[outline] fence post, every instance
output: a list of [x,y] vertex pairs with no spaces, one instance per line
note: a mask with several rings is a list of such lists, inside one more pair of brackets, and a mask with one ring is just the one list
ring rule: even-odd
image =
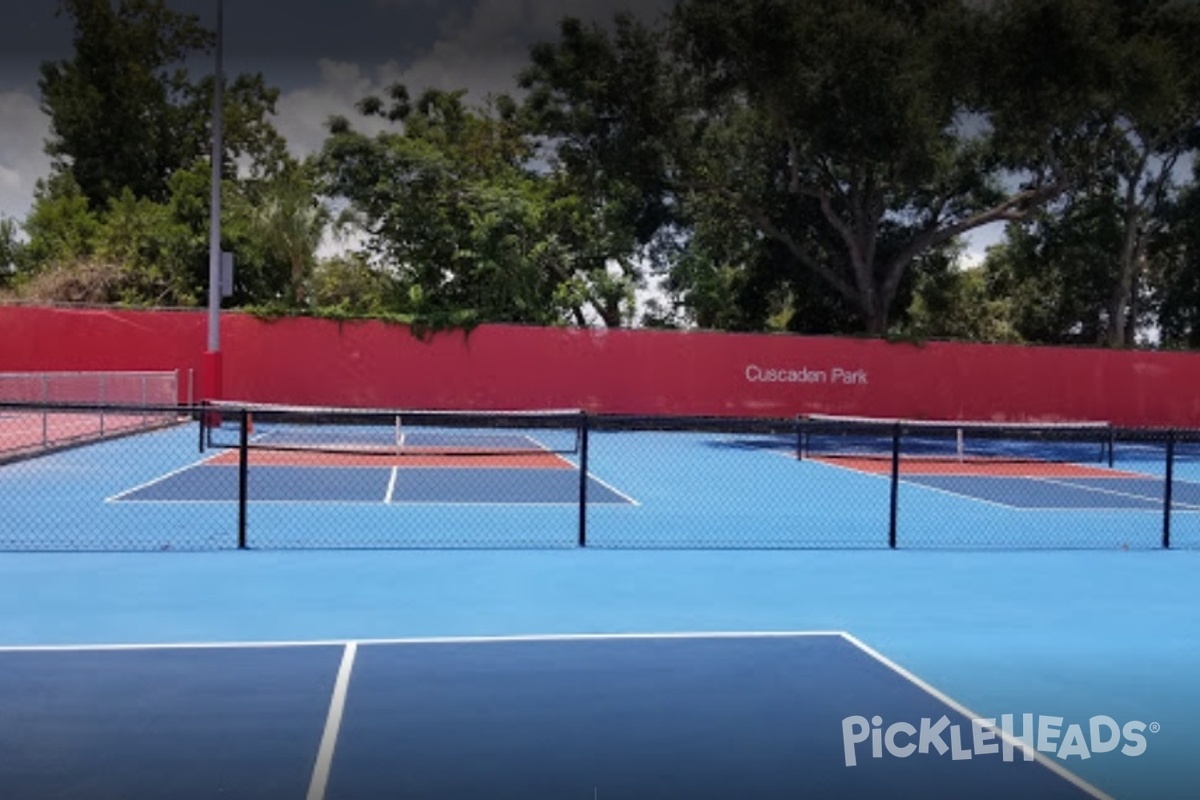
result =
[[201,401],[199,408],[193,408],[192,412],[198,421],[199,448],[199,452],[203,454],[206,450],[207,430],[207,419],[205,405],[207,401]]
[[[49,410],[43,407],[42,412],[42,448],[45,449],[49,444]],[[50,398],[49,378],[46,374],[41,377],[41,392],[43,404],[49,404]]]
[[101,374],[99,382],[100,411],[99,421],[100,435],[103,436],[105,432],[105,406],[107,403],[107,375]]
[[238,532],[238,549],[247,549],[247,504],[248,468],[249,411],[243,408],[240,412],[239,425],[240,429],[239,442]]
[[588,413],[582,410],[580,420],[580,466],[579,491],[578,546],[582,548],[587,547],[587,494],[588,472],[589,420]]
[[1167,434],[1165,483],[1164,494],[1163,526],[1162,545],[1163,549],[1170,549],[1171,527],[1171,514],[1173,498],[1173,476],[1175,456],[1176,432],[1170,429]]
[[897,545],[897,532],[898,500],[900,461],[901,425],[898,421],[893,427],[890,499],[889,530],[889,548],[896,549]]

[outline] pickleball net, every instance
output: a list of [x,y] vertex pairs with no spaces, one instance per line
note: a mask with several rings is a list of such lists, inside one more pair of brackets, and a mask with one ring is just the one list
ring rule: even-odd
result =
[[922,420],[812,414],[799,418],[799,445],[801,458],[870,461],[899,459],[903,463],[1111,463],[1113,458],[1114,427],[1106,421],[1004,422],[957,420]]
[[572,409],[463,411],[340,408],[229,401],[208,402],[206,413],[201,415],[203,448],[240,448],[243,443],[243,423],[245,427],[245,446],[249,449],[355,455],[473,457],[537,455],[568,455],[580,452],[585,418],[581,411]]

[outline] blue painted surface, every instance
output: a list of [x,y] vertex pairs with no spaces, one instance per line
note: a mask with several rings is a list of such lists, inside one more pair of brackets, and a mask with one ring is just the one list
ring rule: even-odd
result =
[[[597,632],[729,630],[846,630],[985,716],[1028,712],[1086,719],[1095,714],[1160,723],[1161,730],[1140,758],[1101,756],[1065,764],[1118,798],[1190,799],[1200,781],[1200,688],[1200,606],[1194,595],[1200,552],[1156,550],[1163,531],[1159,510],[1083,508],[1054,512],[1002,508],[907,483],[900,488],[900,552],[884,551],[889,494],[887,479],[788,458],[769,447],[736,446],[710,435],[594,433],[588,462],[592,474],[637,498],[639,505],[599,505],[589,511],[589,534],[598,549],[574,550],[578,514],[571,506],[472,506],[266,503],[250,506],[250,536],[264,547],[562,547],[558,550],[71,553],[0,553],[0,643],[193,642]],[[0,547],[63,549],[219,549],[233,546],[237,526],[231,503],[118,503],[103,500],[197,462],[195,430],[185,427],[0,467]],[[1173,539],[1182,546],[1200,547],[1200,515],[1185,513],[1173,518]],[[1163,475],[1157,454],[1138,451],[1116,467],[1154,477]],[[841,547],[831,551],[678,550],[671,547]],[[1200,461],[1177,464],[1178,480],[1200,482]]]
[[287,650],[183,650],[49,653],[0,653],[0,794],[8,800],[43,800],[51,798],[98,800],[248,798],[303,798],[310,779],[340,652],[337,648],[302,648]]
[[[405,468],[397,470],[392,503],[506,503],[531,504],[578,503],[580,475],[578,471],[565,469],[443,468]],[[630,500],[590,477],[586,495],[589,503],[605,503],[628,504]]]
[[[287,466],[260,466],[248,471],[247,496],[250,502],[382,502],[386,496],[391,470],[386,468],[351,468],[321,469]],[[236,502],[239,490],[239,472],[236,466],[205,466],[191,467],[119,496],[119,502]]]
[[981,715],[1036,713],[1086,719],[1098,714],[1159,723],[1163,729],[1140,758],[1100,757],[1065,764],[1117,798],[1185,799],[1200,776],[1194,753],[1200,746],[1200,694],[1194,678],[1200,668],[1200,606],[1193,599],[1200,552],[708,552],[567,550],[456,552],[437,551],[90,554],[0,554],[0,598],[9,612],[0,617],[0,641],[11,643],[199,642],[669,631],[847,630]]
[[510,798],[608,797],[777,798],[793,797],[1006,798],[1020,795],[1082,799],[1086,794],[1037,763],[984,756],[965,762],[929,755],[872,759],[870,742],[858,746],[854,766],[847,767],[841,720],[856,714],[878,714],[893,722],[947,719],[969,730],[969,721],[835,636],[791,639],[637,640],[383,646],[365,645],[356,660],[329,798],[352,798],[388,796]]
[[[972,721],[836,636],[788,638],[649,639],[360,645],[336,729],[327,797],[554,798],[577,796],[743,798],[887,796],[897,798],[1085,798],[1089,794],[1038,763],[1002,749],[955,760],[950,753],[973,749]],[[341,652],[335,647],[297,647],[0,653],[0,706],[7,724],[0,736],[0,791],[16,800],[58,798],[252,797],[269,800],[303,797],[317,760]],[[886,723],[939,726],[920,752],[874,758],[871,741],[846,744],[844,719],[876,714]],[[907,733],[896,744],[920,744],[920,734]]]
[[[1146,498],[1157,503],[1160,508],[1165,496],[1165,481],[1159,478],[1070,478],[1065,482],[1107,492],[1114,492]],[[1200,508],[1200,483],[1177,479],[1172,482],[1172,500],[1177,508]]]
[[[1069,478],[1046,480],[1024,477],[961,476],[956,475],[913,475],[903,477],[905,483],[928,487],[973,499],[1029,510],[1092,509],[1134,509],[1153,510],[1161,508],[1161,499],[1157,500],[1137,492],[1126,491],[1130,484],[1107,478],[1085,483],[1078,479]],[[1136,481],[1136,488],[1144,490],[1145,485],[1156,484],[1161,487],[1162,481]]]

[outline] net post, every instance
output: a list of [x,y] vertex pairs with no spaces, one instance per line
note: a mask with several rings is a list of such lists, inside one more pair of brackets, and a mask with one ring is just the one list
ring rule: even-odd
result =
[[207,430],[208,419],[206,409],[207,401],[201,401],[198,414],[199,448],[199,452],[203,454],[206,450]]
[[578,546],[584,549],[587,545],[587,495],[588,467],[589,431],[589,419],[588,414],[585,410],[580,412],[579,426],[580,442],[579,510],[578,523]]
[[805,419],[804,415],[797,415],[796,420],[796,452],[797,460],[804,460],[804,453],[805,449],[804,445],[805,437]]
[[238,476],[239,483],[238,492],[238,549],[243,550],[247,549],[247,500],[248,478],[248,452],[250,415],[248,410],[242,409],[240,413],[239,455]]
[[1162,549],[1171,549],[1171,511],[1173,499],[1173,479],[1175,456],[1176,432],[1170,429],[1167,433],[1166,452],[1166,462],[1164,495]]
[[901,423],[897,422],[893,425],[892,436],[892,457],[890,483],[890,500],[888,541],[890,549],[897,549],[897,526],[900,461]]
[[1107,465],[1111,470],[1115,465],[1115,444],[1117,435],[1115,427],[1109,426],[1107,430],[1106,444],[1107,448]]

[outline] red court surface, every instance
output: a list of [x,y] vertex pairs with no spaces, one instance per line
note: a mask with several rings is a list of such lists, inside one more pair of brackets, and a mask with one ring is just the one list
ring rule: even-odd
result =
[[[485,455],[477,454],[448,454],[442,451],[436,454],[423,453],[416,449],[394,454],[366,453],[341,453],[275,450],[248,450],[248,465],[252,467],[263,466],[325,467],[329,468],[376,467],[420,468],[424,467],[526,469],[573,469],[575,465],[553,452],[538,452]],[[212,465],[238,465],[239,452],[232,450],[223,452],[205,461]]]
[[11,412],[0,414],[0,454],[32,452],[73,443],[90,441],[168,424],[161,416],[137,414],[101,413],[66,413]]

